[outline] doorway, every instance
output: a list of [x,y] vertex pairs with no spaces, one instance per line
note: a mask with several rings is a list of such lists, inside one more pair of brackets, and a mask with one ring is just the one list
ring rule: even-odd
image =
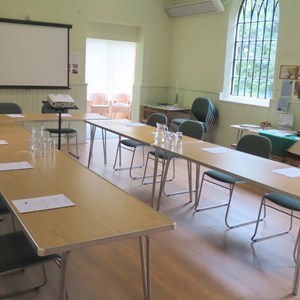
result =
[[135,68],[136,46],[135,42],[87,38],[86,43],[86,70],[85,70],[87,86],[87,111],[109,116],[111,118],[130,118],[131,114],[132,94],[134,79]]

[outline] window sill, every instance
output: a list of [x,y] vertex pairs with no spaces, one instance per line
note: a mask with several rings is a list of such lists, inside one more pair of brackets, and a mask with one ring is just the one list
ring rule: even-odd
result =
[[240,104],[257,106],[262,107],[269,107],[270,103],[270,99],[264,99],[252,98],[233,96],[222,96],[221,94],[220,99],[220,101],[222,101],[234,103]]
[[262,99],[246,97],[234,96],[225,96],[225,95],[221,93],[220,96],[220,101],[223,101],[235,103],[247,105],[251,105],[263,107],[269,107],[271,99]]

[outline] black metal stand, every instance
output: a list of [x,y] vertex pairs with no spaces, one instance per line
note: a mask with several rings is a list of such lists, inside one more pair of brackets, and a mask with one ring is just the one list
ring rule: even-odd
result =
[[[79,108],[75,105],[72,107],[70,107],[56,108],[52,106],[50,107],[54,110],[57,111],[58,115],[58,150],[61,150],[61,133],[62,117],[62,113],[66,113],[66,110],[73,109],[77,109]],[[50,105],[48,101],[42,101],[43,104],[48,104]]]
[[61,150],[61,132],[62,118],[61,113],[62,115],[62,111],[58,111],[59,116],[58,121],[58,133],[59,131],[58,138],[58,150]]

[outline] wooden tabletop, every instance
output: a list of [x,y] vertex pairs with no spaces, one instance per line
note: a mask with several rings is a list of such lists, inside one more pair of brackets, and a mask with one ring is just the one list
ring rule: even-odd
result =
[[125,120],[86,120],[85,122],[91,125],[104,129],[121,136],[149,144],[153,144],[155,135],[156,128],[142,123],[133,122],[129,120],[123,119]]
[[[292,196],[300,197],[300,177],[289,177],[273,172],[275,170],[289,168],[296,170],[300,170],[299,169],[286,164],[252,155],[229,148],[221,147],[211,143],[196,140],[184,142],[182,144],[171,147],[165,144],[157,145],[158,148],[167,150],[193,162],[198,163],[208,168],[214,169],[245,180],[251,182],[268,190],[272,190],[282,192]],[[226,150],[219,153],[213,153],[203,150],[206,148],[222,148]]]
[[[54,114],[30,113],[32,114],[10,115],[4,114],[0,114],[0,123],[11,122],[43,122],[58,121],[58,114]],[[107,117],[94,113],[87,113],[71,112],[67,114],[62,114],[62,119],[64,120],[75,121],[82,121],[91,119],[92,120],[99,120],[108,119]]]
[[[0,172],[0,188],[10,207],[20,222],[30,238],[38,254],[42,256],[54,253],[58,253],[107,242],[142,236],[173,229],[175,225],[173,221],[154,210],[136,198],[131,196],[125,192],[89,170],[59,151],[45,157],[32,158],[27,148],[26,142],[29,137],[30,133],[18,126],[2,125],[0,127],[0,139],[6,139],[9,144],[0,146],[0,162],[8,162],[27,161],[32,164],[33,169]],[[12,200],[44,196],[64,193],[76,206],[20,214],[13,204]],[[23,148],[19,145],[23,144]]]

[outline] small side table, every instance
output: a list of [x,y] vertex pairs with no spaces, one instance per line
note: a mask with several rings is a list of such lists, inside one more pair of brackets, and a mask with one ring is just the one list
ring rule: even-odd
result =
[[151,113],[161,113],[166,115],[168,120],[168,128],[170,125],[170,123],[172,119],[172,116],[177,113],[182,113],[189,114],[191,110],[177,105],[168,104],[164,105],[154,105],[144,104],[144,112],[143,117],[145,121]]

